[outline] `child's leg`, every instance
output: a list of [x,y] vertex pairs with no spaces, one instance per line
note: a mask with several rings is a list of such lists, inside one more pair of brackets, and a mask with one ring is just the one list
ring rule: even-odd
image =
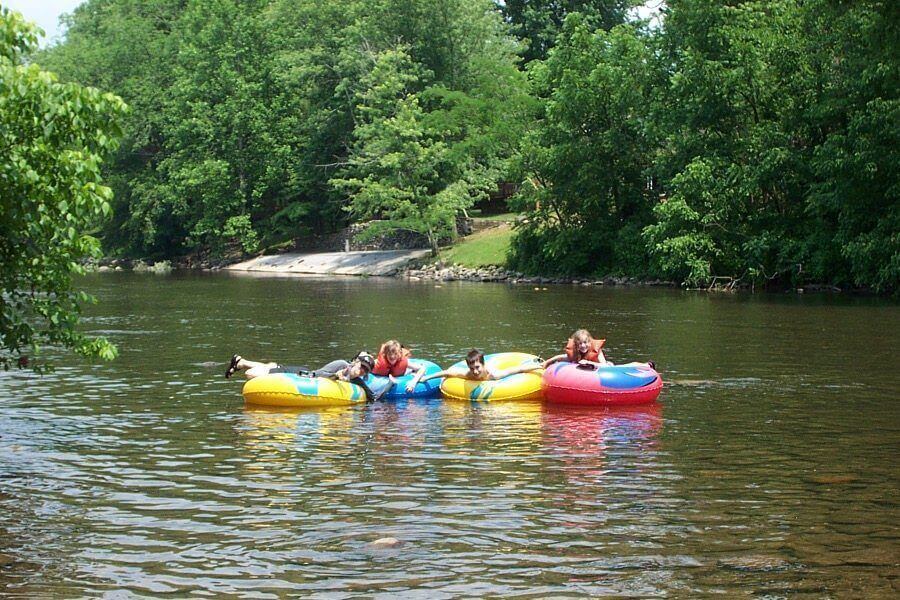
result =
[[245,378],[250,379],[268,374],[270,370],[275,368],[279,365],[273,362],[265,363],[241,359],[238,364],[238,369],[241,369],[245,371]]
[[238,370],[248,370],[257,368],[261,367],[274,368],[278,365],[273,362],[264,363],[262,362],[252,361],[242,358],[241,357],[236,366]]
[[350,365],[349,361],[339,359],[330,362],[313,372],[315,376],[329,377],[344,369]]

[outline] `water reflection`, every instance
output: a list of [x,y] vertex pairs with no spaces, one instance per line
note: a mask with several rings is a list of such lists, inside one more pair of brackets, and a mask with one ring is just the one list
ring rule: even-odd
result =
[[486,403],[447,402],[443,404],[442,413],[446,426],[447,436],[444,443],[450,448],[470,447],[475,443],[489,453],[498,453],[510,456],[526,456],[540,453],[542,404],[538,402],[508,402]]
[[[85,326],[106,332],[121,348],[121,357],[111,364],[85,364],[70,356],[53,356],[60,369],[45,376],[0,372],[0,594],[5,597],[184,596],[277,597],[409,596],[672,597],[736,596],[895,597],[898,537],[896,448],[900,446],[900,371],[884,368],[900,339],[900,311],[886,301],[701,295],[672,291],[558,287],[539,292],[507,285],[432,285],[386,280],[323,280],[186,276],[165,278],[113,275],[88,279],[101,304],[89,308]],[[411,400],[311,411],[244,407],[237,381],[224,381],[220,363],[234,351],[315,365],[399,335],[421,355],[449,365],[472,346],[550,354],[573,329],[585,325],[606,335],[613,360],[654,358],[673,385],[664,390],[661,404],[599,411],[528,403],[469,404]],[[373,549],[371,542],[387,535],[404,541],[398,550]]]
[[[548,405],[544,408],[542,423],[543,443],[554,458],[560,475],[556,498],[562,506],[588,505],[607,494],[620,502],[626,498],[630,501],[665,495],[664,490],[659,489],[658,465],[656,455],[659,435],[663,428],[662,405],[656,402],[649,405],[601,408],[573,407]],[[608,494],[609,490],[620,490],[623,486],[627,488],[627,494],[616,493]]]
[[604,456],[610,447],[636,445],[641,447],[641,453],[645,453],[656,446],[657,438],[663,427],[663,405],[657,402],[644,405],[615,407],[589,407],[545,405],[542,411],[542,420],[546,444],[557,452],[574,456]]
[[349,445],[350,433],[353,429],[353,423],[360,418],[360,411],[357,407],[347,406],[327,408],[288,408],[280,409],[247,405],[244,410],[245,419],[238,425],[237,429],[240,439],[248,451],[253,454],[277,451],[326,451],[331,448]]

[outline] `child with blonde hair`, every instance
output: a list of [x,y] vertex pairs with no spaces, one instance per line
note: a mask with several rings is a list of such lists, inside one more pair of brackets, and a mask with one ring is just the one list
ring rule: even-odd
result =
[[574,332],[566,345],[564,353],[552,357],[543,362],[543,367],[545,368],[552,364],[560,361],[564,361],[582,364],[591,363],[595,363],[599,365],[610,365],[603,354],[602,349],[606,339],[595,340],[587,329],[579,329]]
[[[391,339],[382,344],[376,357],[374,366],[371,373],[376,376],[403,377],[410,367],[409,361],[412,356],[412,352],[397,340]],[[413,378],[406,384],[406,392],[412,393],[415,387],[426,371],[426,365],[422,364]]]

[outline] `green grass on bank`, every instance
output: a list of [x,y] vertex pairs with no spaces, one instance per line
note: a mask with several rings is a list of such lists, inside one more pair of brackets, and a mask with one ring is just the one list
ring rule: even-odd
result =
[[448,264],[458,264],[468,267],[480,267],[492,265],[504,265],[513,234],[512,228],[506,224],[502,224],[497,227],[484,230],[462,239],[455,245],[440,252],[440,260]]
[[474,219],[480,221],[491,221],[514,222],[518,216],[518,213],[513,212],[491,215],[484,216],[480,214],[480,211],[470,211],[470,216]]

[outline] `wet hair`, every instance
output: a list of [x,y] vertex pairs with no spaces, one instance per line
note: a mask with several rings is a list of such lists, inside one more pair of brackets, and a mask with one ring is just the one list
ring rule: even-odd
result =
[[389,352],[394,353],[401,356],[403,347],[399,341],[391,339],[383,343],[381,347],[381,353],[386,359]]
[[580,340],[586,340],[590,342],[593,338],[589,331],[585,329],[579,329],[574,332],[571,337],[573,341],[577,343]]
[[576,346],[579,341],[586,341],[589,343],[593,343],[593,338],[589,331],[585,329],[579,329],[574,332],[571,337],[572,341],[572,348],[573,356],[577,358],[581,358],[580,353]]
[[473,348],[466,354],[466,359],[467,366],[477,362],[478,363],[484,364],[484,354],[482,351]]

